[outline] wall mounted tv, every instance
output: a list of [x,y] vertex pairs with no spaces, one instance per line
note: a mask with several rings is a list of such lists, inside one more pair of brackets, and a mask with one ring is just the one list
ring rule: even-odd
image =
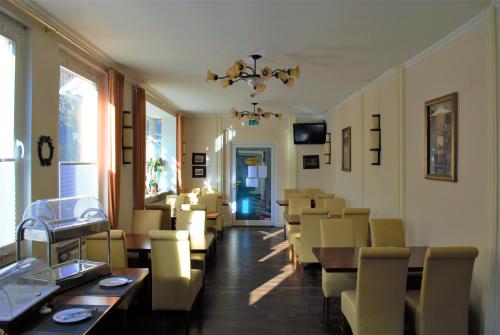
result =
[[324,144],[326,140],[327,125],[324,121],[320,123],[297,123],[293,124],[294,144]]

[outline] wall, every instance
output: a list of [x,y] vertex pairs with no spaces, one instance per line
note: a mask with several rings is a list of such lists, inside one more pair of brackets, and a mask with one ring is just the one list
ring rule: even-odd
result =
[[[492,250],[495,246],[490,233],[496,231],[494,183],[496,173],[490,148],[495,147],[496,110],[492,109],[490,102],[492,90],[496,90],[496,85],[491,79],[494,67],[491,52],[491,17],[484,13],[410,61],[387,72],[370,84],[356,92],[333,110],[327,117],[333,128],[334,163],[331,167],[334,177],[330,191],[346,198],[350,207],[371,207],[373,217],[400,217],[404,219],[407,245],[432,246],[467,245],[478,246],[479,256],[475,265],[471,295],[471,334],[492,334],[491,321],[484,318],[493,313],[491,305]],[[457,91],[459,93],[458,120],[458,179],[457,183],[428,180],[424,178],[425,154],[424,101]],[[370,115],[381,113],[382,143],[381,166],[370,166],[369,138]],[[352,172],[341,171],[341,129],[351,126],[352,136]]]
[[[488,132],[489,115],[488,110],[488,99],[487,24],[483,22],[430,55],[405,68],[406,129],[406,230],[408,243],[414,245],[444,246],[449,245],[469,245],[478,246],[480,254],[476,262],[472,288],[474,311],[480,317],[486,277],[489,272],[488,265],[489,242],[487,233],[489,229],[489,206],[488,191],[490,182],[488,148],[491,136]],[[424,179],[425,154],[424,150],[425,130],[423,111],[424,102],[453,92],[458,92],[458,181],[454,183]]]

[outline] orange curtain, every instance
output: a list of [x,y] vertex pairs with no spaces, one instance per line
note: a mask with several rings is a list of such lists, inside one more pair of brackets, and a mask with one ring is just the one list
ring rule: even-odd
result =
[[177,173],[177,194],[180,194],[182,191],[182,171],[183,149],[183,143],[182,139],[183,137],[182,133],[183,121],[182,115],[178,114],[177,117],[176,141],[176,161],[177,167],[176,165]]
[[134,145],[133,160],[133,174],[134,182],[133,186],[134,196],[134,209],[144,209],[145,186],[146,178],[146,174],[145,167],[146,163],[145,159],[146,153],[146,140],[145,136],[146,116],[146,103],[145,90],[139,87],[134,87],[133,104],[133,141]]
[[108,69],[108,92],[109,102],[108,106],[109,126],[109,139],[110,143],[109,148],[110,159],[108,173],[108,215],[112,228],[117,228],[119,225],[120,182],[122,158],[122,117],[124,90],[124,76],[120,73],[112,69]]

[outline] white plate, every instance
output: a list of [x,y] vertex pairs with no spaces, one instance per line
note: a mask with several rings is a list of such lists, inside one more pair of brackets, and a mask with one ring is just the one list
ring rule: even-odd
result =
[[116,287],[124,285],[128,283],[130,281],[126,278],[122,277],[108,277],[110,278],[101,279],[103,280],[99,281],[99,285],[105,287]]
[[93,310],[86,308],[70,308],[58,312],[53,315],[53,321],[60,323],[75,323],[92,317],[93,313]]

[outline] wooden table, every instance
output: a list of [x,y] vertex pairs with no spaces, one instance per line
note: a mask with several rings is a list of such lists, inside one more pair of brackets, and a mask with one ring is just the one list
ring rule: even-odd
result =
[[[57,295],[52,302],[54,310],[62,306],[72,307],[87,306],[94,306],[99,307],[101,313],[87,323],[79,323],[72,325],[64,325],[64,332],[69,334],[82,335],[92,333],[109,314],[109,313],[117,307],[123,299],[127,297],[131,294],[135,294],[137,288],[143,284],[146,278],[149,273],[149,269],[139,268],[132,269],[129,268],[125,269],[115,269],[111,272],[113,276],[128,275],[134,275],[138,277],[130,284],[130,288],[120,295],[113,290],[109,290],[109,295],[80,295],[80,291],[88,285],[94,285],[100,278]],[[30,334],[47,333],[47,329],[43,326],[53,322],[51,319],[54,313],[53,312],[47,315],[37,314],[33,315],[22,324],[18,325],[18,329],[12,329],[11,334]],[[77,296],[74,292],[78,292]]]
[[[285,215],[285,220],[291,225],[300,225],[300,216],[302,215],[289,215],[287,212]],[[329,214],[328,217],[328,219],[334,219],[341,218],[343,217],[339,215]]]
[[[289,205],[289,201],[287,200],[276,200],[276,203],[281,207],[288,207]],[[311,208],[315,208],[315,200],[313,199],[311,199]]]
[[[350,247],[337,248],[333,247],[331,248],[312,248],[313,253],[319,261],[321,265],[326,272],[357,272],[358,262],[359,248]],[[409,247],[411,252],[409,260],[408,271],[422,271],[423,269],[425,254],[428,247]]]

